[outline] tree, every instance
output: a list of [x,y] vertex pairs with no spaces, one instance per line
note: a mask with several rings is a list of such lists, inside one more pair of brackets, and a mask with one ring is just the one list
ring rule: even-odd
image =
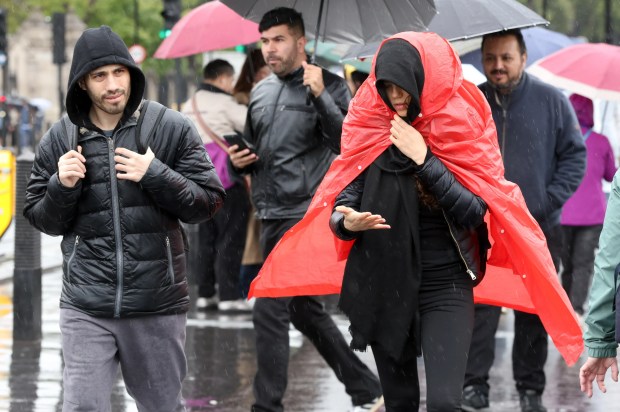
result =
[[[604,42],[606,38],[605,17],[605,0],[547,0],[547,14],[546,18],[550,21],[550,29],[564,33],[571,36],[584,36],[591,42]],[[611,1],[612,10],[611,17],[612,27],[620,27],[620,3],[615,0]],[[518,0],[522,3],[542,15],[543,11],[543,2],[546,0]],[[615,44],[619,44],[618,32],[616,33]]]

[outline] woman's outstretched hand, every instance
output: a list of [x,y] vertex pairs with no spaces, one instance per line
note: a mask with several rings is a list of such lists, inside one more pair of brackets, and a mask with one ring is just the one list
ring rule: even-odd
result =
[[349,207],[343,206],[337,206],[335,210],[343,214],[344,216],[344,228],[352,232],[356,232],[374,229],[391,229],[390,225],[386,224],[386,220],[379,215],[373,214],[369,212],[358,212]]
[[412,126],[406,122],[397,114],[396,114],[391,122],[392,127],[390,130],[391,135],[390,138],[391,142],[405,155],[414,161],[417,165],[421,165],[424,161],[428,150],[425,142],[421,134]]

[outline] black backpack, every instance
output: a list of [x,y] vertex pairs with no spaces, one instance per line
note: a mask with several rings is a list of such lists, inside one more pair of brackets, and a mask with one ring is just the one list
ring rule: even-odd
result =
[[[153,134],[160,122],[167,108],[159,103],[154,101],[145,100],[141,109],[136,128],[136,145],[140,154],[145,154]],[[78,126],[73,124],[66,114],[62,117],[62,121],[68,140],[70,150],[76,150],[77,146]]]

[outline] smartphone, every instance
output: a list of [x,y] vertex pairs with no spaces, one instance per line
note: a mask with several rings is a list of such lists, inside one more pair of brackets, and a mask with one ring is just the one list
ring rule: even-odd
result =
[[250,153],[255,153],[255,147],[245,139],[243,137],[241,134],[230,134],[228,135],[224,135],[223,137],[230,146],[237,145],[239,151],[246,149],[250,149]]

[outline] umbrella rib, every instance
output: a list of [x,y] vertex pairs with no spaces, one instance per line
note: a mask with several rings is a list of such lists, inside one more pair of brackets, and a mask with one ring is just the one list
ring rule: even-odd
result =
[[[398,28],[396,24],[395,20],[391,12],[388,12],[388,16],[389,15],[393,25],[395,29],[395,33],[394,34],[398,31]],[[389,6],[388,8],[387,0],[383,0],[384,5],[386,9],[386,10],[390,11]],[[384,37],[383,34],[382,37]]]

